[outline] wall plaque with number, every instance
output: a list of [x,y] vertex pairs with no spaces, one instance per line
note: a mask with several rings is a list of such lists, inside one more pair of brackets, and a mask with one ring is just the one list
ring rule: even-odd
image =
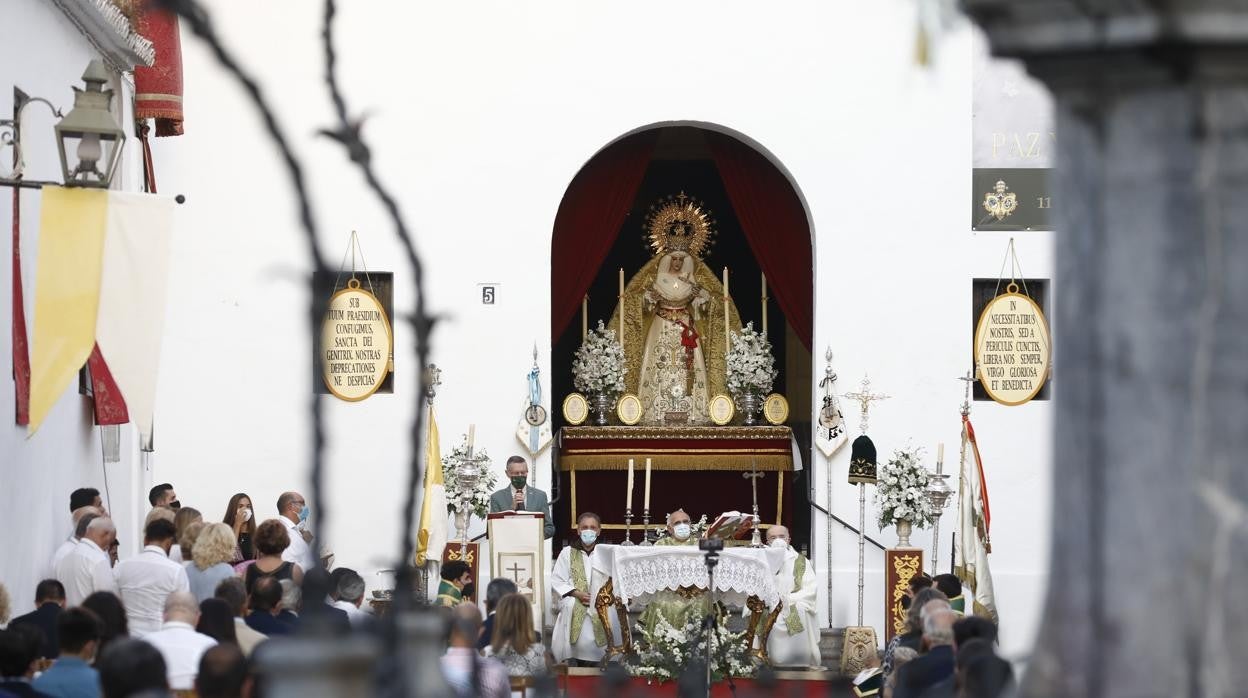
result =
[[1013,406],[1024,404],[1036,396],[1046,382],[1050,368],[1051,352],[1050,333],[1042,308],[1029,297],[1018,292],[1018,286],[1011,282],[1006,288],[1006,292],[990,300],[978,320],[974,341],[975,363],[980,384],[992,399],[1004,405]]
[[392,351],[392,334],[386,313],[380,301],[371,293],[361,287],[359,281],[352,277],[345,288],[334,293],[328,304],[322,325],[320,348],[322,376],[331,394],[345,401],[358,401],[366,399],[379,389],[390,370]]

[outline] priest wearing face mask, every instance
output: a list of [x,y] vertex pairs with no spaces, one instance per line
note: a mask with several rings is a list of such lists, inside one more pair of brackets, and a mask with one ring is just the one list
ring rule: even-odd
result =
[[606,632],[612,632],[617,643],[621,640],[618,628],[608,629],[603,626],[596,613],[594,602],[597,592],[608,579],[591,565],[591,558],[601,532],[601,522],[598,514],[583,512],[578,516],[577,537],[572,544],[562,549],[554,565],[551,576],[553,592],[559,599],[559,609],[552,633],[551,650],[556,662],[575,660],[585,664],[596,664],[603,657],[607,641]]
[[543,491],[528,486],[529,465],[523,457],[516,455],[508,459],[505,469],[509,484],[491,495],[489,513],[509,511],[517,511],[536,512],[544,514],[544,538],[549,539],[554,537],[555,527],[550,512],[548,495]]
[[816,576],[813,567],[805,556],[792,548],[790,535],[787,527],[776,525],[769,528],[766,535],[768,545],[785,550],[785,559],[775,580],[784,604],[779,618],[774,626],[767,643],[768,654],[774,666],[820,667],[820,654],[818,646],[820,631],[815,610],[816,598]]
[[667,516],[667,529],[668,535],[658,540],[655,544],[661,546],[686,545],[695,545],[697,541],[692,535],[691,518],[683,509],[678,509]]
[[[710,607],[707,595],[695,587],[683,587],[678,590],[665,590],[655,593],[638,620],[640,626],[653,633],[661,618],[678,631],[683,631],[692,620],[704,618]],[[668,535],[658,540],[655,546],[697,546],[697,538],[693,535],[690,516],[681,508],[667,515],[667,527]]]

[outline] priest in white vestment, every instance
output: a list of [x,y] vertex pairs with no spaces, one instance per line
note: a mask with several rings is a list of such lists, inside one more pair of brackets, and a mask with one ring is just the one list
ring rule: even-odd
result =
[[[557,663],[572,659],[594,664],[604,657],[607,642],[606,632],[613,632],[615,645],[622,641],[618,627],[604,628],[597,615],[594,603],[598,592],[607,579],[601,572],[593,569],[591,557],[601,531],[600,517],[590,512],[583,512],[578,517],[578,540],[563,548],[554,564],[551,576],[554,598],[558,599],[558,614],[552,631],[551,651]],[[609,623],[614,626],[611,613],[608,617]]]
[[792,548],[789,531],[785,526],[771,526],[767,533],[767,541],[769,545],[785,549],[785,558],[776,579],[784,605],[768,639],[767,650],[772,664],[778,666],[798,666],[819,667],[821,661],[819,647],[820,629],[815,609],[816,599],[816,574],[806,557]]

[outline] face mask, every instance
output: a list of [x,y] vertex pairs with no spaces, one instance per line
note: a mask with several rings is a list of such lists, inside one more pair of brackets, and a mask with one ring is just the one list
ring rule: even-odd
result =
[[169,502],[168,506],[173,509],[179,509],[181,506],[180,501],[176,500]]
[[688,538],[691,532],[691,526],[687,522],[674,525],[673,530],[675,537],[682,540]]
[[770,546],[778,548],[787,548],[787,541],[782,538],[776,538],[771,541]]
[[525,476],[514,476],[509,479],[514,488],[517,490],[523,489],[526,485],[527,479]]
[[253,514],[251,508],[243,509],[242,517],[244,522],[247,522],[251,520]]
[[579,531],[581,542],[585,545],[593,545],[596,541],[598,534],[596,531],[589,529]]
[[304,522],[308,519],[310,514],[310,508],[306,503],[301,509],[298,516],[300,522]]
[[461,593],[464,598],[475,597],[475,584],[470,582],[464,586]]

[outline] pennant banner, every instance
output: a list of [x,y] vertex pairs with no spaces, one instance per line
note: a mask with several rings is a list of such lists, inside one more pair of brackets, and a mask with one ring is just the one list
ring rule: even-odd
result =
[[100,349],[122,394],[131,419],[139,430],[142,448],[150,450],[161,341],[165,320],[169,260],[174,204],[172,197],[135,193],[109,192],[108,221],[104,247],[96,337]]
[[991,552],[990,529],[990,512],[987,485],[974,431],[968,416],[964,415],[963,420],[960,482],[959,491],[959,531],[957,544],[955,548],[955,573],[974,594],[973,613],[991,618],[994,622],[998,622],[998,615],[987,555]]
[[425,460],[424,488],[417,539],[416,566],[422,566],[429,560],[440,561],[448,538],[448,516],[437,425],[433,406],[428,407],[428,425]]
[[44,187],[37,255],[31,371],[29,436],[36,432],[56,402],[88,359],[94,346],[109,193],[103,190],[54,187]]

